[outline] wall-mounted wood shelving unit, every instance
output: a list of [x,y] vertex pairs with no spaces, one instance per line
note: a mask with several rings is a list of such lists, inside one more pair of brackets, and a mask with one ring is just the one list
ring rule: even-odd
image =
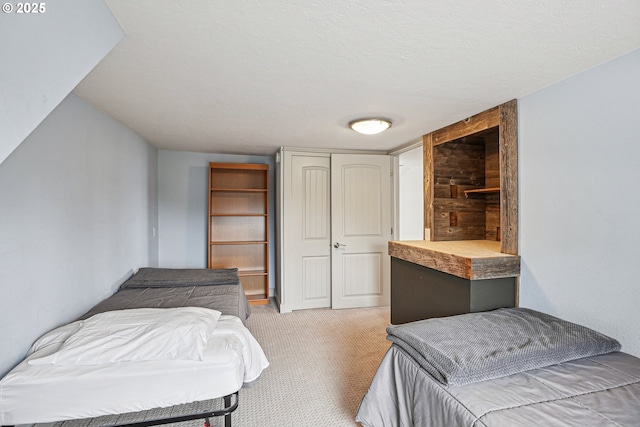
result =
[[425,239],[435,241],[488,240],[500,242],[500,252],[514,255],[518,253],[517,135],[517,100],[513,100],[426,135],[423,138],[424,161]]

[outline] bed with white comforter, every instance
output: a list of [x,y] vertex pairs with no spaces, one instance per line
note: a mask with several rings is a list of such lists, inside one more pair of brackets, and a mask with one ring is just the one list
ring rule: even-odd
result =
[[[155,287],[166,294],[161,305],[153,298],[149,303],[151,307],[139,307],[144,301],[134,307],[111,304],[107,307],[103,304],[78,320],[46,333],[33,344],[23,361],[0,380],[0,425],[28,424],[89,418],[134,412],[226,397],[258,379],[269,363],[261,347],[244,324],[246,316],[223,314],[227,309],[228,291],[223,292],[220,310],[216,310],[216,293],[189,299],[182,298],[185,288],[193,295],[202,288],[215,289],[237,288],[243,295],[242,286],[219,282],[215,271],[203,271],[193,284],[193,270],[174,271],[165,269],[150,280],[145,276],[145,288]],[[176,277],[188,277],[188,288],[182,283],[173,284]],[[182,297],[172,298],[172,288]]]

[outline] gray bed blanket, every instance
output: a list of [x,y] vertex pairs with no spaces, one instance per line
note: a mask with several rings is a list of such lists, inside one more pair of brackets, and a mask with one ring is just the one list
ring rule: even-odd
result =
[[120,289],[160,287],[202,286],[221,285],[236,285],[239,283],[238,268],[220,269],[180,269],[158,268],[146,268],[140,268],[136,274],[135,274],[121,285]]
[[621,346],[618,341],[585,327],[525,308],[506,308],[488,312],[472,313],[442,318],[436,318],[399,325],[387,327],[388,339],[412,356],[420,366],[438,381],[446,385],[458,386],[506,376],[520,372],[544,367],[572,360],[619,351]]
[[251,311],[247,299],[238,277],[237,269],[221,269],[217,270],[199,269],[175,269],[141,268],[136,274],[120,286],[119,291],[102,301],[78,319],[85,319],[102,312],[116,310],[146,308],[204,307],[219,311],[223,314],[238,316],[245,325]]
[[396,345],[392,345],[380,365],[357,411],[356,420],[366,427],[582,427],[638,427],[640,418],[640,359],[621,352],[617,352],[579,359],[507,376],[460,386],[448,386],[436,381],[416,363],[414,359]]

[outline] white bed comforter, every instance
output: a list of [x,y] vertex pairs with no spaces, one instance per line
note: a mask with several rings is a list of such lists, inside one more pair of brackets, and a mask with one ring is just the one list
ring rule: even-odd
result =
[[34,362],[56,353],[71,336],[78,330],[80,323],[75,322],[56,329],[44,335],[30,349],[26,359],[4,377],[0,382],[0,425],[11,425],[68,420],[139,411],[222,397],[240,389],[243,384],[255,381],[269,364],[261,347],[238,317],[223,315],[217,318],[200,359],[191,357],[172,359],[120,361],[111,363],[72,365]]

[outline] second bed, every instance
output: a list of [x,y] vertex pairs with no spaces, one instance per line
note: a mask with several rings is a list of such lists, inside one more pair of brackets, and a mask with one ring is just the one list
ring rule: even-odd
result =
[[617,341],[587,328],[538,312],[521,308],[512,308],[414,322],[387,328],[392,345],[382,361],[358,410],[356,420],[366,427],[404,426],[409,427],[452,427],[577,426],[637,426],[640,419],[640,358],[621,352]]

